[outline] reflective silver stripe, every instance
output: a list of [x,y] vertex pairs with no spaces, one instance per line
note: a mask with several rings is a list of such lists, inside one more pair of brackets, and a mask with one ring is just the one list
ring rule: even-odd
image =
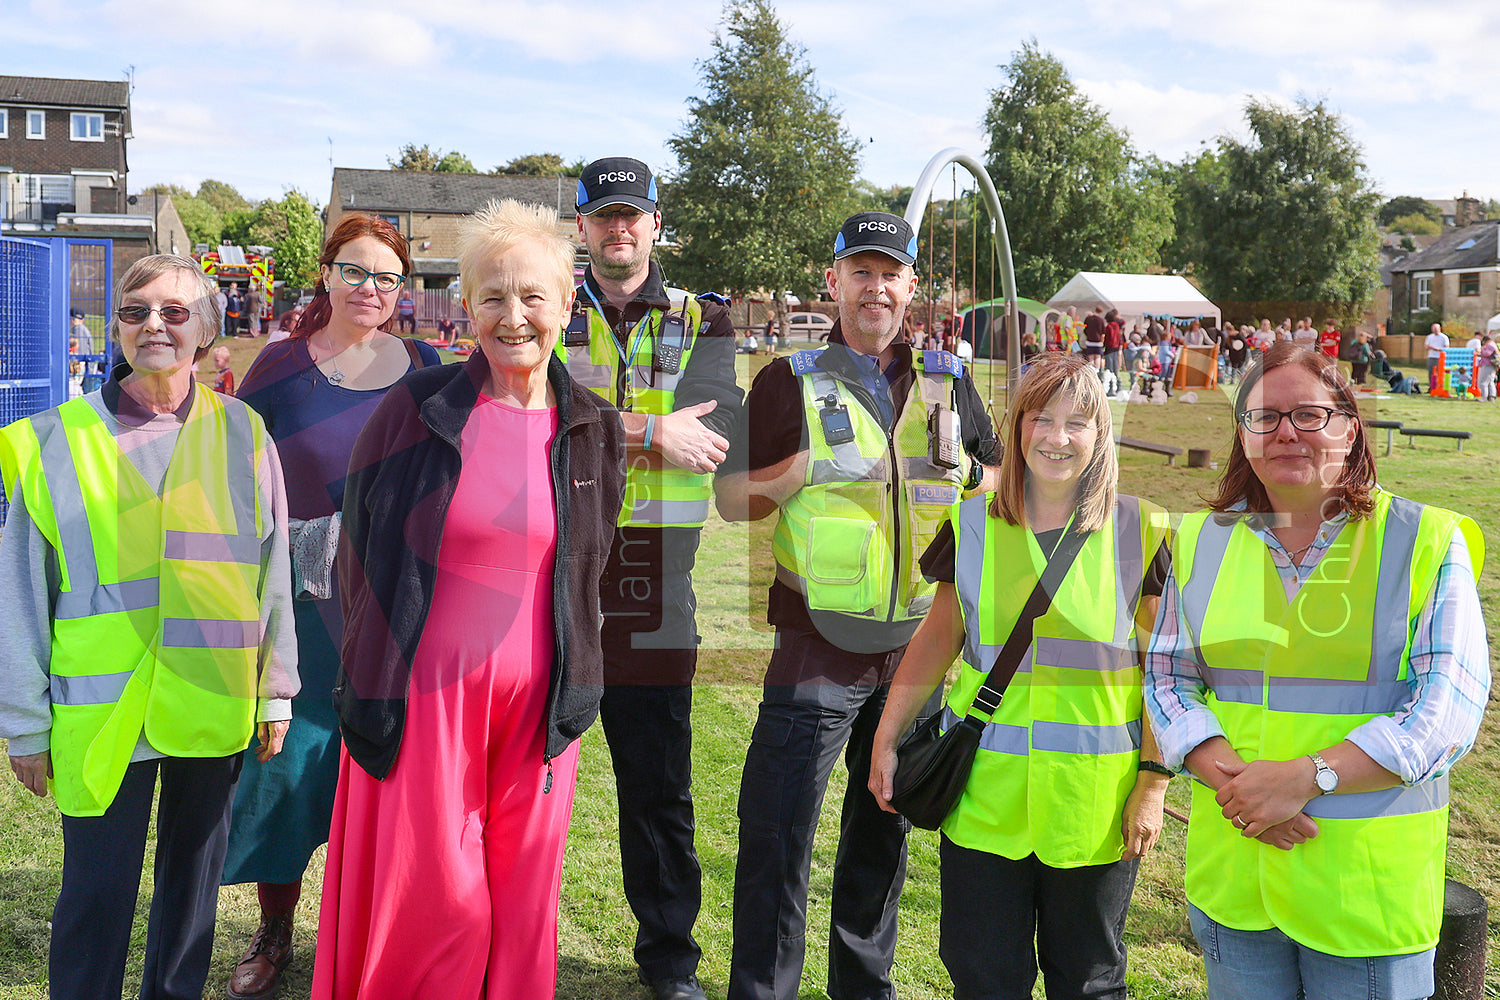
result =
[[928,372],[924,369],[918,381],[919,391],[924,402],[930,406],[939,403],[947,404],[951,402],[956,381],[949,372]]
[[260,565],[260,541],[256,536],[249,534],[228,535],[208,532],[194,532],[166,530],[164,544],[164,556],[170,559]]
[[655,370],[651,364],[640,365],[638,363],[635,367],[631,386],[662,393],[674,393],[685,371],[685,366],[680,367],[678,373],[668,373]]
[[1141,536],[1141,515],[1139,498],[1131,496],[1119,496],[1115,510],[1115,545],[1116,623],[1115,644],[1120,647],[1133,647],[1133,616],[1144,575],[1144,566]]
[[1205,516],[1198,535],[1193,564],[1187,581],[1179,578],[1184,618],[1190,623],[1197,623],[1200,628],[1207,616],[1207,610],[1217,576],[1224,559],[1236,522],[1225,525],[1218,524],[1215,514],[1210,513]]
[[[257,502],[256,490],[257,462],[256,437],[248,406],[236,400],[215,401],[225,410],[226,420],[225,463],[229,481],[229,493],[236,517],[234,532],[256,546],[255,554],[248,558],[241,556],[236,562],[259,564],[259,531],[255,514]],[[235,475],[234,461],[238,458],[245,462],[245,476]],[[209,391],[198,387],[195,391]]]
[[67,591],[59,594],[54,609],[54,618],[59,620],[81,618],[93,615],[132,611],[153,607],[158,603],[159,579],[153,578],[98,585],[88,589]]
[[1094,755],[1128,753],[1140,746],[1141,722],[1136,720],[1120,726],[1087,726],[1038,721],[1032,726],[1032,744],[1036,750],[1071,754]]
[[[855,482],[874,479],[884,480],[888,477],[884,448],[880,456],[870,457],[860,452],[857,433],[853,439],[839,444],[832,444],[824,440],[824,445],[832,452],[833,458],[814,460],[810,470],[813,484],[840,482]],[[837,380],[823,369],[815,369],[807,378],[816,398],[821,399],[831,394],[842,402],[842,397]],[[851,415],[851,425],[855,418]]]
[[1036,662],[1040,665],[1090,671],[1111,671],[1135,667],[1137,661],[1132,650],[1109,643],[1075,639],[1039,637],[1034,642],[1033,650]]
[[1326,715],[1361,715],[1394,713],[1410,700],[1413,694],[1412,688],[1403,681],[1336,680],[1296,677],[1271,677],[1269,684],[1267,707],[1273,711]]
[[32,416],[31,421],[40,445],[39,456],[46,479],[70,585],[87,585],[98,579],[94,548],[84,497],[63,421],[57,408]]
[[639,519],[649,524],[658,525],[701,524],[708,518],[710,503],[706,497],[702,500],[681,501],[673,500],[646,500],[628,509],[626,513],[633,520]]
[[1315,797],[1303,807],[1303,812],[1316,819],[1366,819],[1432,812],[1449,804],[1449,784],[1446,776],[1410,787],[1400,786],[1380,791],[1350,794],[1329,794]]
[[[1029,734],[1025,727],[990,722],[985,725],[980,738],[979,748],[992,752],[1020,756],[1027,756],[1029,752]],[[946,732],[958,723],[959,719],[950,709],[945,707],[942,725]]]
[[[591,389],[612,389],[614,368],[609,365],[595,365],[585,362],[575,362],[570,360],[567,366],[570,377],[583,387]],[[574,350],[587,350],[585,349],[570,349],[570,353]]]
[[1200,654],[1199,673],[1205,685],[1209,687],[1220,701],[1259,705],[1263,703],[1265,696],[1265,678],[1263,672],[1257,669],[1232,669],[1207,665],[1203,660],[1208,659]]
[[247,621],[165,618],[162,624],[162,647],[204,648],[251,648],[259,645],[260,627],[259,621]]
[[811,464],[811,483],[817,485],[833,483],[857,483],[867,481],[883,481],[886,477],[886,459],[884,455],[873,457],[861,455],[857,449],[846,444],[832,447],[836,457],[830,459],[815,459]]
[[53,674],[50,678],[50,697],[53,705],[112,704],[119,700],[133,674],[134,670],[105,674],[77,676],[68,676]]
[[1398,675],[1407,647],[1411,585],[1410,566],[1419,533],[1423,504],[1392,496],[1385,522],[1375,605],[1369,680],[1394,680]]
[[957,523],[954,528],[956,537],[955,587],[960,600],[965,627],[965,660],[987,673],[1000,649],[1000,645],[981,642],[979,600],[982,592],[987,521],[987,497],[981,494],[962,501],[959,506]]

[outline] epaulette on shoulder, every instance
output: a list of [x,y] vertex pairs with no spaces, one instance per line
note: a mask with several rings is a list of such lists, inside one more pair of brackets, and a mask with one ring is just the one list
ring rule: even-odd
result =
[[817,359],[822,352],[822,348],[808,349],[799,351],[789,356],[789,360],[794,374],[801,376],[811,373],[817,369]]
[[925,350],[920,353],[921,364],[924,372],[931,374],[944,373],[959,377],[963,376],[963,363],[955,354],[941,350]]

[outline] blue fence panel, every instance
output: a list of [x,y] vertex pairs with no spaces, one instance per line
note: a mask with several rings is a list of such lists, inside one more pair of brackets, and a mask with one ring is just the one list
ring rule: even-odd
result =
[[[0,426],[61,404],[67,397],[66,303],[67,299],[65,247],[61,241],[0,237]],[[9,505],[0,497],[0,524]]]

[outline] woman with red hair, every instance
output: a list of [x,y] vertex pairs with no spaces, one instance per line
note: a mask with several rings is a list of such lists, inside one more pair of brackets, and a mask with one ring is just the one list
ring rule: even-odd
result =
[[333,566],[346,473],[355,438],[388,388],[411,370],[441,363],[433,347],[390,334],[396,302],[411,269],[407,241],[395,227],[377,217],[345,215],[327,239],[320,255],[320,287],[286,339],[267,345],[249,369],[238,396],[259,413],[279,448],[286,478],[293,556],[296,632],[306,695],[293,703],[298,722],[288,740],[286,756],[274,766],[263,766],[247,753],[235,803],[223,883],[257,882],[262,921],[225,989],[230,1000],[272,997],[292,956],[292,920],[309,856],[327,839],[338,775],[340,729],[331,700],[343,627]]

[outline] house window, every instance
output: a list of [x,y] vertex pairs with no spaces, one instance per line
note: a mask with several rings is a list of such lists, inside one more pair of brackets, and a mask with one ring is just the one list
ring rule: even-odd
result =
[[1460,273],[1458,283],[1458,296],[1477,296],[1480,292],[1480,275],[1476,272],[1471,273]]
[[1418,277],[1416,281],[1415,309],[1420,310],[1425,310],[1429,307],[1432,277]]
[[8,109],[0,108],[0,138],[8,138]]
[[399,215],[391,214],[382,214],[377,217],[387,222],[399,231],[401,227]]
[[71,138],[75,141],[103,141],[103,115],[98,113],[71,113]]
[[45,112],[41,110],[27,110],[26,115],[26,138],[31,139],[45,139]]

